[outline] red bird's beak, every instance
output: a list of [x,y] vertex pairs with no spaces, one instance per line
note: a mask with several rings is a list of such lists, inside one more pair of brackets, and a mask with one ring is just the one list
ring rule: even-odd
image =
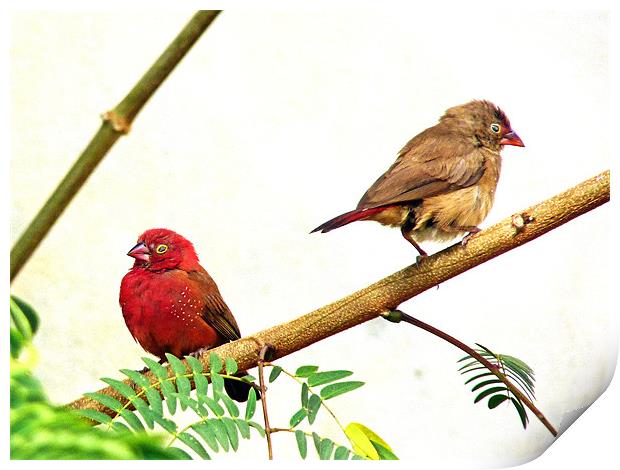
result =
[[146,262],[150,261],[150,251],[144,242],[140,242],[134,246],[127,254],[127,255],[136,259],[137,260],[145,261]]
[[511,131],[503,135],[502,139],[500,140],[500,144],[503,145],[509,145],[521,147],[525,147],[522,141],[519,136],[515,132],[511,130]]

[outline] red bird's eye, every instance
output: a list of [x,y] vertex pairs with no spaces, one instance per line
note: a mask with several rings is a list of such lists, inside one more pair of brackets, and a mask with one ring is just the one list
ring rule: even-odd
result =
[[156,253],[161,254],[165,253],[168,249],[168,246],[164,244],[161,244],[156,247]]

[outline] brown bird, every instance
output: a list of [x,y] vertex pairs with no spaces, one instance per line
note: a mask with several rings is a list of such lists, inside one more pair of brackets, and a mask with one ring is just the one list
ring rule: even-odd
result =
[[311,233],[320,231],[324,233],[358,220],[373,220],[389,226],[400,226],[402,235],[417,249],[422,257],[427,254],[418,244],[426,240],[447,241],[468,232],[462,243],[466,244],[471,235],[480,231],[478,226],[488,214],[492,206],[501,167],[500,152],[504,145],[524,146],[523,142],[512,129],[508,117],[500,108],[488,101],[475,100],[466,104],[453,107],[447,110],[436,125],[425,130],[410,140],[399,153],[395,162],[363,195],[355,210],[340,215],[315,228]]

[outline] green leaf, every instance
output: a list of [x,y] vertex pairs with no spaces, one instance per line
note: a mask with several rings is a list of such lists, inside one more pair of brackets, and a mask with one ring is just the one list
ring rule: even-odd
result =
[[509,396],[505,395],[501,395],[499,394],[493,396],[489,398],[488,403],[488,407],[489,409],[493,409],[495,408],[505,401],[509,399]]
[[489,395],[508,390],[506,387],[492,387],[490,388],[485,390],[478,394],[474,400],[474,404],[478,402],[484,398]]
[[154,416],[154,421],[158,424],[165,430],[171,434],[175,434],[177,430],[177,426],[175,422],[169,419],[165,418],[161,416]]
[[183,410],[189,408],[195,412],[196,414],[200,414],[200,412],[198,408],[198,402],[190,397],[191,396],[187,396],[180,394],[176,394],[177,398],[179,401]]
[[511,396],[511,400],[517,411],[520,417],[524,429],[526,429],[529,421],[527,414],[525,409],[520,401],[512,397]]
[[160,386],[162,393],[166,400],[166,404],[170,414],[174,415],[176,411],[177,397],[176,389],[172,383],[167,379],[160,382]]
[[18,358],[22,348],[26,345],[26,341],[22,334],[15,328],[11,327],[10,330],[10,353],[12,358]]
[[185,365],[180,359],[173,355],[169,353],[165,353],[167,360],[175,375],[180,376],[178,375],[183,375],[187,373],[187,370]]
[[326,384],[352,375],[354,372],[343,370],[336,370],[334,371],[316,372],[308,377],[308,385],[312,387]]
[[216,372],[212,371],[211,372],[211,381],[213,388],[213,395],[220,394],[223,392],[224,386],[224,380],[220,374]]
[[203,366],[201,362],[196,357],[189,355],[183,356],[194,374],[200,374],[204,371]]
[[112,397],[101,393],[93,392],[85,393],[84,392],[84,396],[88,397],[102,404],[108,408],[116,412],[117,412],[124,407],[119,401]]
[[209,397],[205,397],[205,402],[208,407],[213,411],[216,416],[220,417],[224,415],[224,409],[213,399]]
[[219,447],[215,436],[215,432],[212,427],[212,426],[205,422],[196,423],[191,426],[205,442],[214,452],[219,452]]
[[307,412],[309,424],[313,424],[320,408],[321,400],[319,396],[315,394],[312,394],[308,402]]
[[282,368],[279,366],[273,366],[269,376],[269,383],[271,383],[275,381],[282,371]]
[[471,391],[473,392],[488,385],[496,383],[503,383],[501,380],[497,379],[491,379],[493,380],[489,380],[481,382],[477,384],[473,387]]
[[136,415],[132,412],[126,409],[120,411],[120,416],[124,418],[127,423],[133,430],[138,432],[145,431],[144,427],[142,423]]
[[372,445],[374,446],[378,453],[380,460],[399,460],[398,458],[391,450],[372,440],[371,441]]
[[208,381],[204,375],[200,374],[194,374],[194,380],[196,393],[199,403],[203,403],[204,402],[208,392]]
[[[472,367],[466,370],[460,371],[461,375],[467,374],[477,370],[488,370],[485,366],[481,365],[477,366],[479,367]],[[459,370],[461,370],[460,368]]]
[[343,446],[339,446],[336,450],[334,454],[334,459],[337,460],[348,460],[350,453],[349,449]]
[[[11,315],[13,314],[13,310],[19,310],[21,319],[22,322],[25,318],[26,325],[16,325],[21,333],[29,340],[37,332],[40,322],[37,312],[27,303],[18,297],[11,295],[10,298],[10,305]],[[29,334],[23,334],[27,332]]]
[[254,421],[248,421],[248,425],[256,429],[260,436],[264,438],[265,436],[265,432],[263,427],[258,423]]
[[132,433],[131,429],[124,424],[119,421],[114,421],[112,424],[112,429],[113,429],[120,433]]
[[32,339],[33,333],[30,323],[28,319],[22,310],[11,296],[10,303],[10,323],[11,329],[15,330],[23,340],[23,341],[28,342]]
[[99,411],[90,409],[82,409],[75,411],[80,415],[99,423],[105,424],[109,424],[113,421],[111,417]]
[[143,390],[145,390],[145,394],[149,402],[151,408],[156,415],[163,416],[163,410],[162,399],[159,391],[152,387],[147,387]]
[[188,453],[181,449],[176,447],[168,447],[169,451],[174,455],[175,459],[182,460],[193,460],[191,456]]
[[334,447],[334,442],[327,438],[325,438],[321,440],[319,456],[320,460],[329,460]]
[[[177,376],[176,381],[177,389],[178,387],[179,396],[189,397],[191,390],[191,386],[190,382],[188,378],[183,376]],[[181,405],[182,410],[186,410],[186,406],[182,400]]]
[[240,433],[241,437],[245,439],[249,439],[250,437],[250,431],[249,426],[247,422],[241,419],[235,419],[234,421],[238,428]]
[[308,377],[314,373],[318,370],[318,366],[309,365],[305,365],[298,368],[295,373],[295,376],[304,378]]
[[347,382],[340,382],[331,384],[326,386],[321,390],[320,395],[322,399],[326,400],[345,393],[349,392],[358,388],[364,385],[364,382],[358,381],[351,381]]
[[125,383],[119,380],[110,378],[102,378],[101,380],[109,385],[118,392],[122,395],[130,400],[135,396],[135,392],[133,388]]
[[312,435],[314,445],[318,455],[320,455],[321,439],[319,435],[315,432],[313,432]]
[[224,416],[221,420],[223,422],[230,441],[231,446],[235,452],[238,450],[239,441],[239,437],[237,428],[232,419]]
[[239,410],[238,408],[231,398],[224,394],[222,394],[220,398],[224,404],[229,413],[229,415],[235,418],[239,417]]
[[214,432],[216,438],[222,448],[226,452],[228,452],[230,447],[229,442],[228,435],[225,424],[219,419],[210,419],[206,422],[208,422]]
[[308,386],[305,382],[302,384],[301,391],[301,405],[303,408],[307,408],[308,402]]
[[304,432],[296,429],[295,434],[297,445],[300,455],[303,459],[305,459],[307,455],[307,441],[306,436]]
[[469,367],[479,364],[478,360],[474,359],[472,361],[462,366],[457,370],[460,371]]
[[248,395],[248,399],[246,405],[245,416],[245,420],[248,421],[252,418],[255,412],[256,406],[257,397],[256,396],[256,391],[252,388],[251,388]]
[[210,371],[219,373],[222,369],[223,363],[222,365],[222,360],[215,353],[211,352],[209,356]]
[[[383,452],[376,444],[393,454],[393,451],[389,445],[379,436],[373,431],[367,427],[359,423],[351,422],[345,429],[345,433],[349,439],[353,447],[354,452],[362,457],[374,460],[378,460],[381,458],[380,451]],[[356,459],[355,454],[352,459]]]
[[202,364],[199,360],[192,356],[184,356],[191,369],[193,374],[193,378],[195,386],[196,394],[199,403],[204,402],[204,397],[206,397],[208,390],[208,381],[203,373],[203,368]]
[[479,374],[473,377],[472,377],[465,382],[463,383],[466,385],[480,378],[487,376],[493,376],[495,375],[491,372],[487,372],[485,373]]
[[132,402],[139,413],[143,418],[149,429],[153,429],[154,423],[153,413],[146,403],[140,398],[135,398]]
[[302,409],[298,410],[291,418],[289,423],[291,428],[293,428],[303,421],[306,418],[307,414],[306,410],[302,408]]
[[198,454],[202,458],[206,460],[210,460],[211,458],[200,442],[192,435],[187,432],[182,432],[178,434],[178,439],[184,443]]
[[233,375],[237,372],[238,368],[238,366],[235,360],[231,357],[227,357],[225,361],[225,366],[227,375]]
[[143,361],[152,373],[161,381],[168,379],[168,373],[167,369],[156,361],[147,357],[142,357]]
[[150,382],[147,377],[146,377],[139,372],[135,370],[127,369],[120,369],[121,374],[122,373],[132,380],[137,386],[142,387],[146,387],[150,386]]

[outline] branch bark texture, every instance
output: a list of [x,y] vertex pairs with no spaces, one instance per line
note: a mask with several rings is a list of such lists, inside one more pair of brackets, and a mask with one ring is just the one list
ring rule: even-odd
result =
[[[284,324],[278,325],[204,353],[200,359],[207,369],[209,352],[214,352],[221,357],[233,357],[237,362],[241,371],[256,367],[262,346],[269,344],[275,349],[273,360],[283,357],[344,330],[377,317],[387,311],[394,310],[402,303],[432,287],[506,252],[528,242],[609,201],[610,197],[610,172],[606,171],[562,193],[503,220],[497,224],[476,234],[464,247],[459,243],[404,269],[344,298]],[[85,396],[67,405],[76,409],[93,409],[113,415],[113,411]],[[109,387],[98,392],[112,396],[124,404],[127,400]]]
[[191,20],[121,102],[114,109],[103,114],[103,124],[58,186],[13,247],[10,256],[10,279],[13,280],[79,190],[102,159],[121,136],[129,132],[133,120],[146,103],[219,13],[219,11],[198,11]]

